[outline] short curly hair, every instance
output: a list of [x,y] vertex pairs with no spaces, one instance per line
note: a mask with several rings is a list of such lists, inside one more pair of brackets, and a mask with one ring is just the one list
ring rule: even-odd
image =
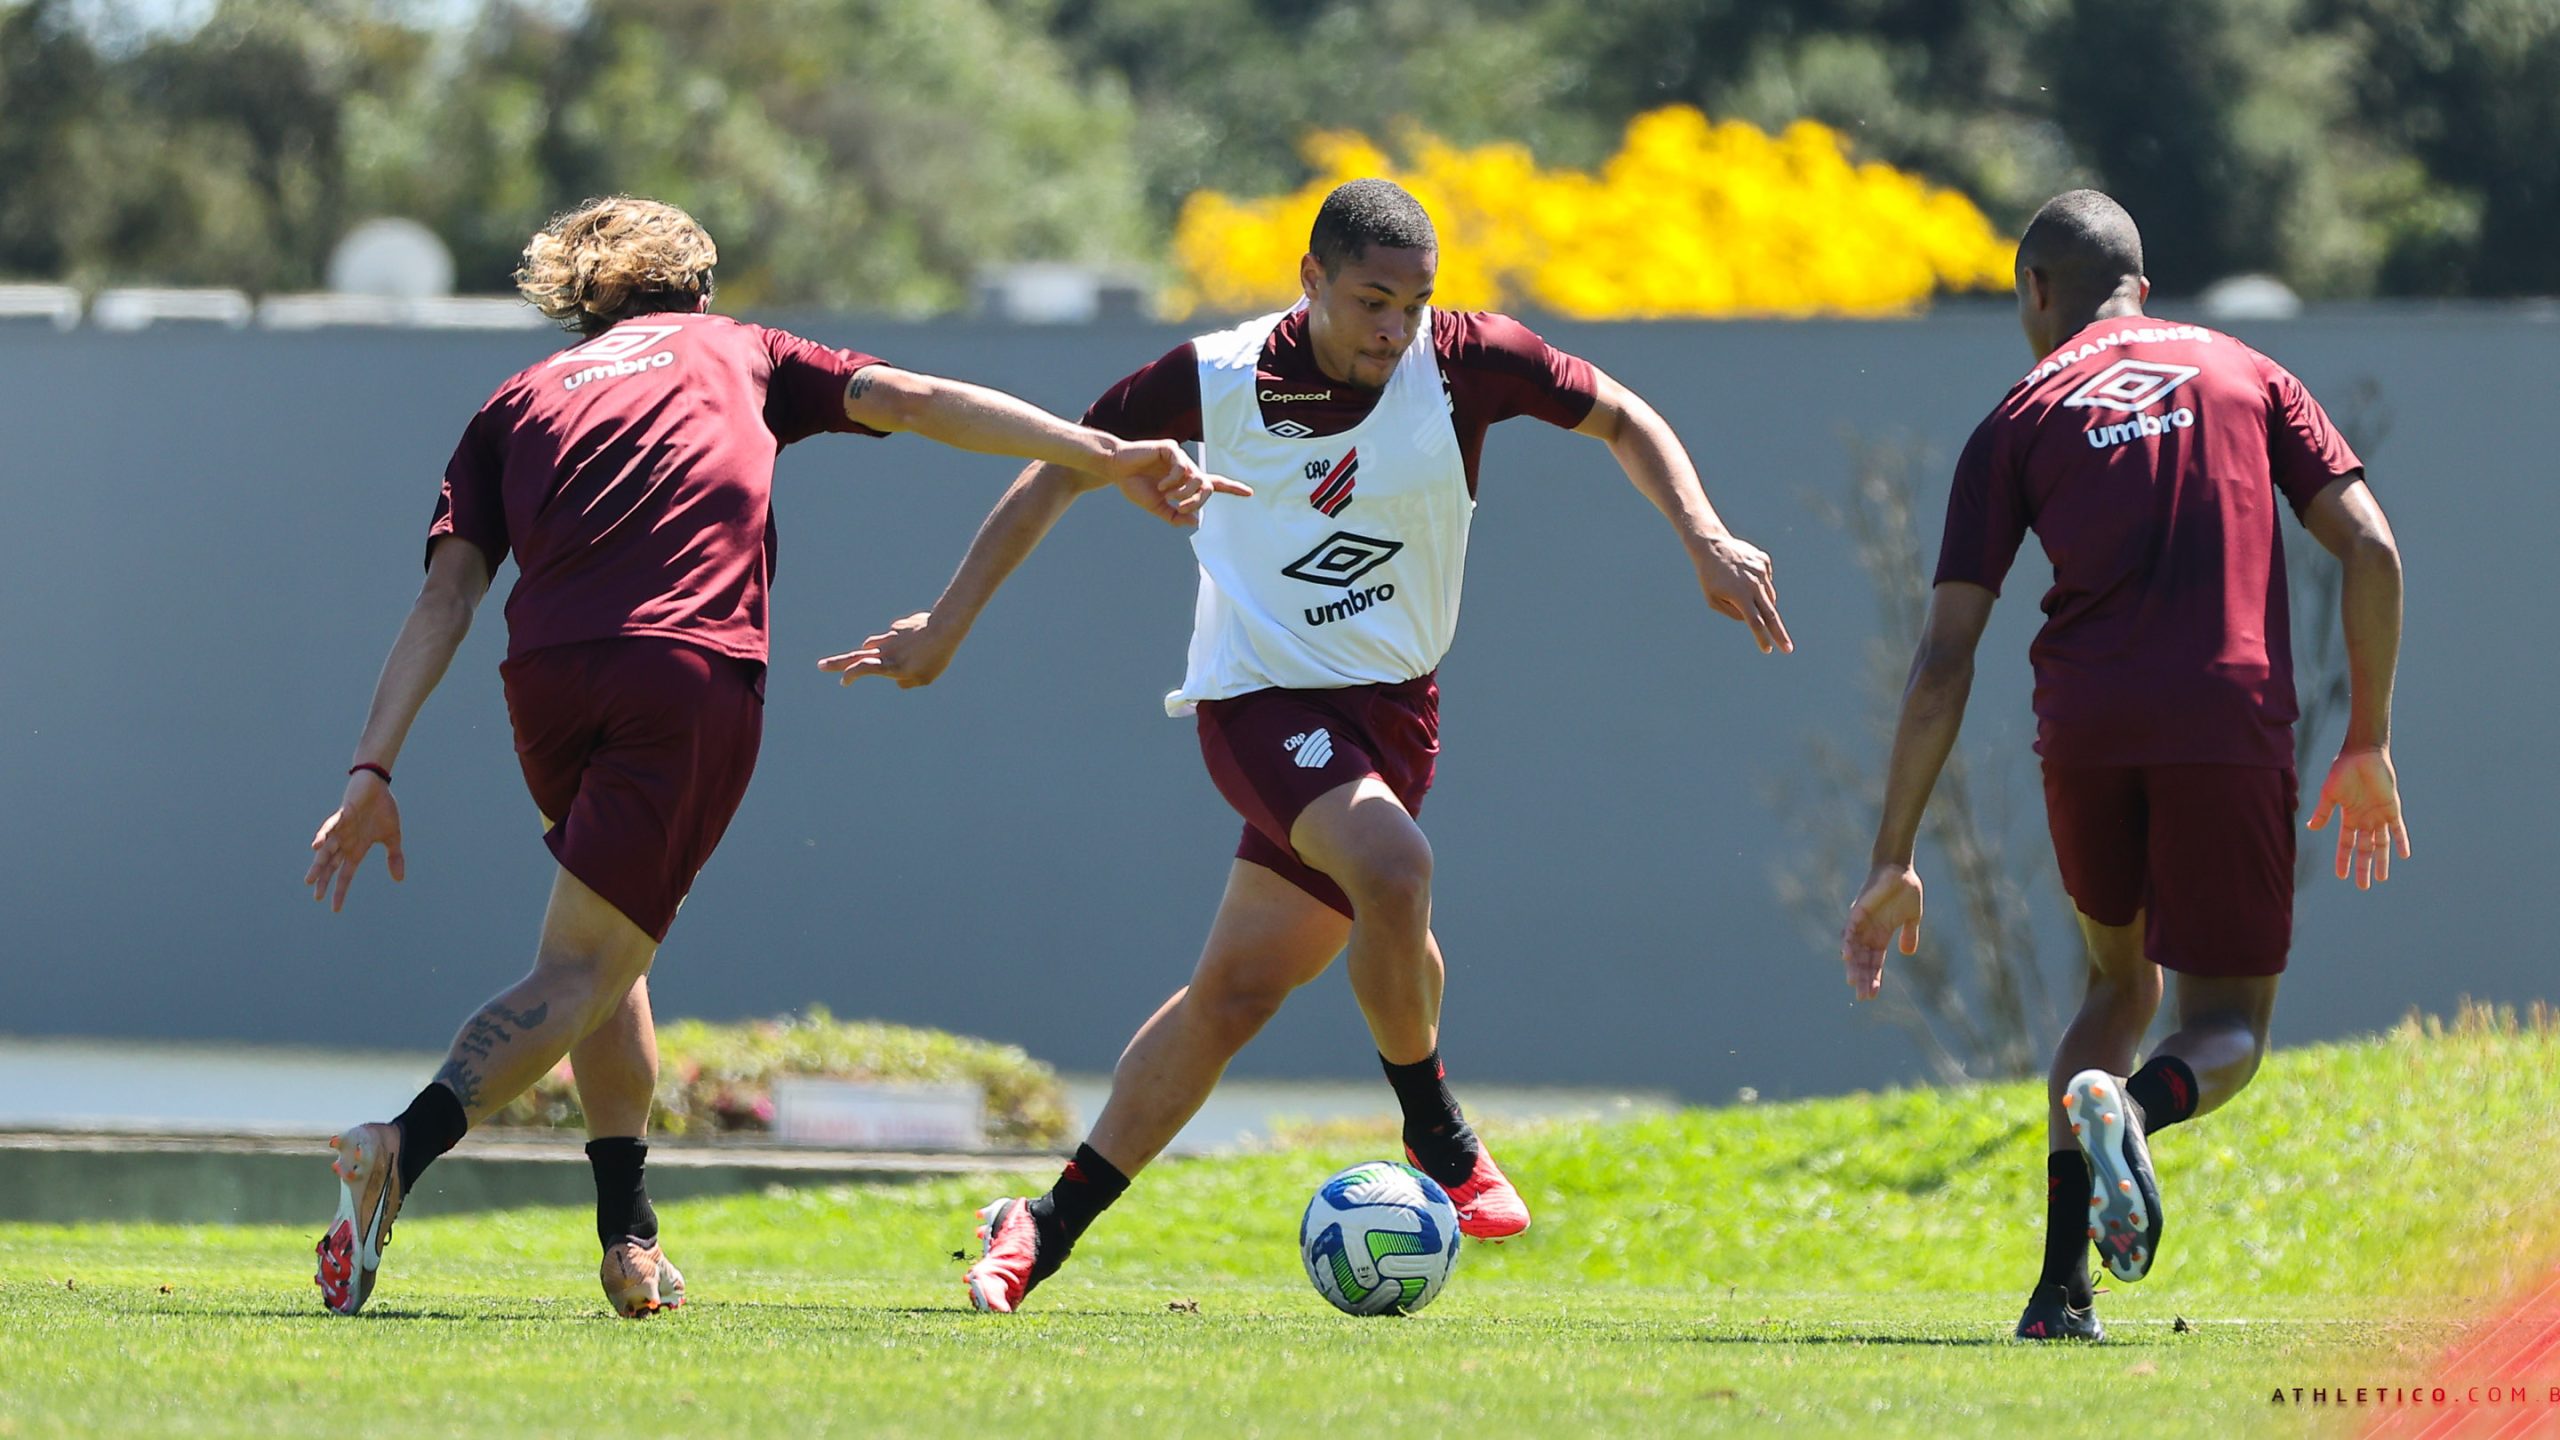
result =
[[718,250],[706,230],[681,208],[628,194],[594,198],[555,217],[529,240],[514,278],[521,295],[549,318],[572,330],[593,334],[630,315],[654,311],[693,309],[711,294]]

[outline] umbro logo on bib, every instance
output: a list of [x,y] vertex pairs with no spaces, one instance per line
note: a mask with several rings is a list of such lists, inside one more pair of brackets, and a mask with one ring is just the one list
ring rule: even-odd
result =
[[1294,420],[1284,420],[1267,426],[1270,433],[1283,438],[1294,439],[1307,438],[1314,434],[1313,428]]
[[1332,587],[1346,588],[1396,555],[1404,547],[1401,541],[1365,536],[1338,530],[1281,570],[1289,578]]
[[1334,749],[1328,728],[1320,728],[1290,737],[1283,745],[1292,755],[1294,764],[1300,768],[1313,769],[1322,768],[1333,757]]

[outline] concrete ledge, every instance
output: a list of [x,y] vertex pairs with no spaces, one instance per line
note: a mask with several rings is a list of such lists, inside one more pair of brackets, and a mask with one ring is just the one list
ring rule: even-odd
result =
[[[0,1221],[48,1223],[323,1224],[335,1203],[325,1136],[240,1136],[20,1131],[0,1133]],[[652,1144],[649,1169],[650,1196],[663,1201],[801,1186],[913,1180],[988,1173],[1046,1174],[1060,1162],[1047,1154],[900,1154],[829,1151],[747,1144],[663,1141]],[[473,1136],[427,1171],[416,1198],[442,1212],[593,1203],[593,1187],[581,1139],[539,1134]]]

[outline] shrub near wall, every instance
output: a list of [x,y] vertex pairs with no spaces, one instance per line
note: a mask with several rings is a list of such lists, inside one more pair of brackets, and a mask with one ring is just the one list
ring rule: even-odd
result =
[[[1064,1087],[1051,1067],[1016,1047],[941,1032],[878,1022],[837,1020],[823,1007],[813,1006],[799,1016],[726,1024],[684,1019],[659,1026],[660,1078],[650,1124],[660,1134],[698,1136],[769,1132],[774,1120],[773,1084],[784,1076],[899,1082],[975,1084],[985,1096],[988,1138],[1000,1147],[1055,1148],[1067,1139],[1071,1123]],[[584,1126],[572,1068],[566,1060],[493,1119],[499,1125],[569,1128]]]

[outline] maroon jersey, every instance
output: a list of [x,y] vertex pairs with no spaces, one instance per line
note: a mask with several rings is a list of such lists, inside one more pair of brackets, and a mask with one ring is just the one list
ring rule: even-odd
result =
[[[1498,313],[1433,311],[1432,337],[1471,494],[1475,491],[1485,432],[1494,422],[1525,414],[1569,430],[1586,419],[1597,397],[1594,369],[1584,360],[1554,349],[1524,324]],[[1289,313],[1276,327],[1257,365],[1257,393],[1264,424],[1281,435],[1311,437],[1342,433],[1362,422],[1384,391],[1330,380],[1316,364],[1305,310]],[[1086,413],[1083,423],[1123,438],[1198,441],[1201,437],[1200,393],[1196,351],[1188,341],[1112,386]]]
[[2279,494],[2298,513],[2331,481],[2359,472],[2362,464],[2297,378],[2242,343],[2212,330],[2137,316],[2100,321],[2080,331],[2018,383],[1973,434],[1956,468],[1936,578],[1999,589],[2027,530],[2037,533],[2054,568],[2042,606],[2048,618],[2032,648],[2039,752],[2050,762],[2077,765],[2231,764],[2292,767],[2296,700],[2292,682],[2285,570],[2276,503]]
[[877,358],[821,346],[787,333],[714,315],[653,313],[633,317],[508,379],[471,421],[447,468],[429,539],[455,534],[480,546],[494,570],[512,550],[521,574],[506,603],[510,658],[548,647],[620,636],[660,636],[759,663],[768,657],[767,593],[777,556],[770,501],[773,466],[780,447],[822,431],[880,435],[848,419],[843,401],[849,379]]

